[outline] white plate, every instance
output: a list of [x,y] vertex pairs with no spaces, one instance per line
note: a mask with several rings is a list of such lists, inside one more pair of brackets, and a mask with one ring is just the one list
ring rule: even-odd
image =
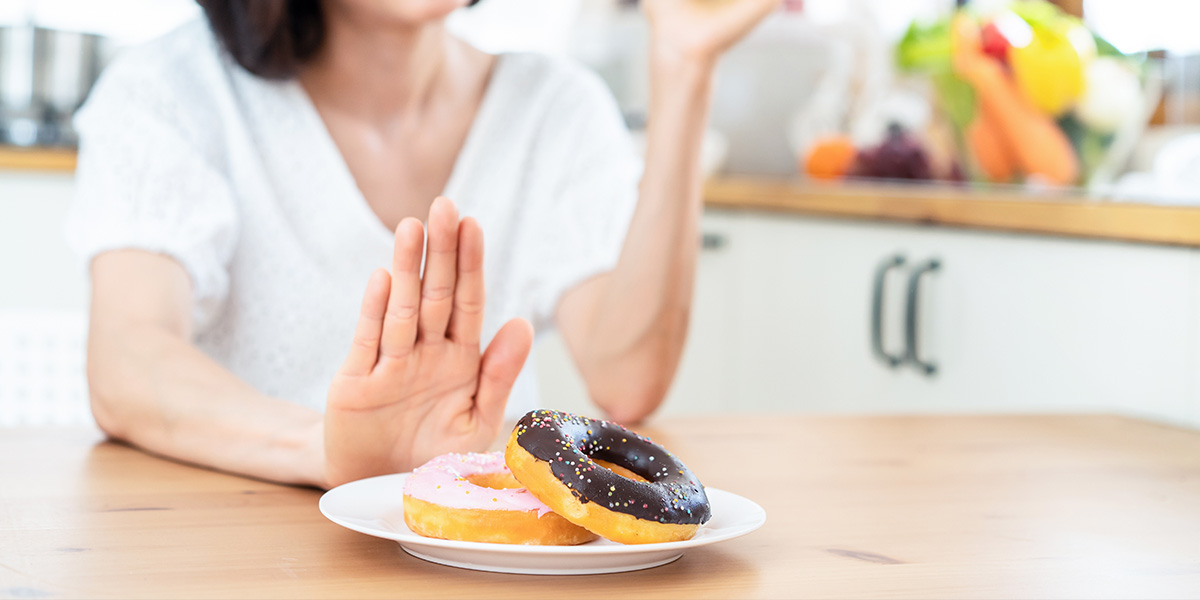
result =
[[742,536],[761,527],[765,521],[765,511],[756,503],[738,495],[713,488],[706,488],[713,515],[710,521],[701,527],[693,539],[685,541],[638,545],[625,545],[602,539],[576,546],[531,546],[455,541],[423,537],[411,531],[403,520],[403,487],[409,473],[360,480],[334,488],[323,495],[318,505],[323,515],[339,525],[369,535],[397,541],[405,552],[422,559],[444,565],[476,570],[524,574],[569,575],[611,573],[644,569],[669,563],[679,558],[685,550]]

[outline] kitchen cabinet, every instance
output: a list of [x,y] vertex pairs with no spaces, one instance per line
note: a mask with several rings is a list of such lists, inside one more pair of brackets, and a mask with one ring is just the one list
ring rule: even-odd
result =
[[[1188,378],[1191,258],[1189,251],[1155,246],[1104,243],[908,226],[851,223],[831,220],[746,217],[746,263],[740,283],[746,297],[736,377],[744,400],[767,409],[785,408],[780,402],[799,402],[805,410],[969,412],[1114,410],[1163,418],[1192,419]],[[907,364],[891,370],[873,356],[869,347],[872,273],[878,263],[894,253],[905,257],[909,266],[936,257],[942,268],[925,276],[919,300],[917,333],[921,353],[937,364],[937,372],[929,376]],[[900,315],[908,281],[886,281],[884,339],[890,353],[899,353],[903,338]]]
[[[1102,410],[1200,425],[1198,349],[1200,345],[1200,251],[1175,247],[1078,240],[873,222],[710,210],[704,220],[704,232],[722,237],[725,244],[702,252],[692,329],[679,377],[663,409],[667,413],[792,411],[799,412],[1073,412]],[[937,258],[941,268],[921,277],[915,314],[919,356],[938,365],[931,376],[907,363],[891,369],[872,352],[870,341],[874,275],[881,262],[898,254],[906,261],[884,279],[882,342],[887,354],[904,355],[908,282],[915,267]],[[547,402],[565,398],[556,382],[564,376],[541,369]],[[544,354],[561,350],[553,342],[538,349]]]

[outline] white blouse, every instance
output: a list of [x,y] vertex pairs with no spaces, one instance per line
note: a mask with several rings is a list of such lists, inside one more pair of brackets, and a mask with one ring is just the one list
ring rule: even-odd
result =
[[[195,345],[262,393],[322,410],[329,382],[348,351],[367,277],[376,267],[389,268],[394,236],[370,209],[308,96],[296,81],[269,81],[251,75],[222,53],[204,21],[195,21],[145,46],[123,53],[106,71],[75,120],[81,139],[76,198],[67,226],[68,240],[86,261],[107,250],[137,248],[171,256],[187,270],[193,283]],[[487,298],[484,328],[485,344],[506,320],[524,316],[540,333],[550,329],[560,295],[583,279],[614,268],[636,203],[641,164],[612,96],[595,75],[566,61],[535,54],[500,54],[481,106],[443,194],[455,201],[463,215],[476,217],[484,230]],[[531,357],[513,389],[509,417],[540,406]]]

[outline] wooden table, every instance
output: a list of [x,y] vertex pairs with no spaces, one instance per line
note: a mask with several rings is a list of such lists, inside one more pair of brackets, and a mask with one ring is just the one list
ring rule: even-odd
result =
[[95,432],[52,430],[0,431],[0,597],[307,598],[325,597],[554,598],[696,597],[1143,598],[1200,597],[1200,433],[1110,416],[962,417],[770,417],[666,419],[645,430],[686,460],[707,484],[746,495],[766,507],[768,525],[747,537],[690,551],[674,564],[629,574],[560,578],[480,573],[430,564],[404,554],[395,543],[351,532],[326,521],[317,510],[318,491],[266,484],[168,462],[101,439]]

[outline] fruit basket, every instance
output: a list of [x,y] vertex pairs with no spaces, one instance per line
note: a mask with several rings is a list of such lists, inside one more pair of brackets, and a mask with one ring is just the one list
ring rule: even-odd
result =
[[1075,18],[1043,0],[1019,0],[982,14],[966,7],[933,24],[913,23],[895,49],[899,70],[928,80],[940,115],[949,125],[963,174],[972,181],[1070,186],[1108,183],[1118,175],[1146,124],[1161,92],[1160,80],[1145,56],[1124,54]]
[[894,49],[895,63],[904,83],[922,89],[936,116],[927,124],[912,129],[894,123],[879,141],[856,145],[849,135],[828,135],[813,141],[801,157],[801,170],[816,180],[853,177],[1035,185],[1043,188],[1109,184],[1121,173],[1161,94],[1161,79],[1153,63],[1140,55],[1127,55],[1052,4],[1041,0],[1017,0],[985,12],[965,7],[934,23],[913,22]]

